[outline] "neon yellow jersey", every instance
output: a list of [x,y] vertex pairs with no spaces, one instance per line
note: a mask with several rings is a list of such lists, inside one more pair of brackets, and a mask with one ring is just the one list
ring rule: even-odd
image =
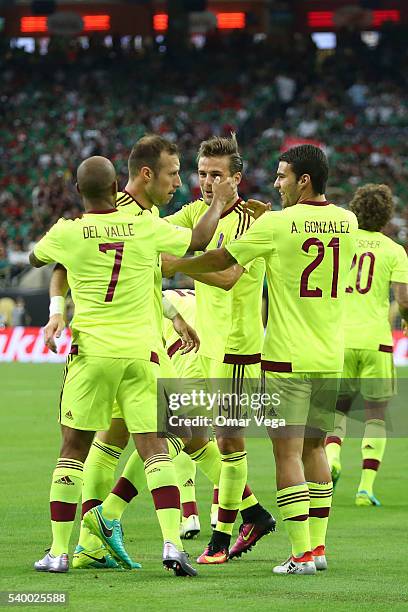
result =
[[[196,299],[196,324],[201,343],[199,354],[220,361],[226,360],[230,363],[239,362],[242,355],[250,356],[249,362],[254,362],[253,356],[260,356],[263,340],[263,329],[261,311],[263,281],[265,269],[263,260],[257,260],[249,267],[248,273],[243,274],[231,291],[227,291],[195,281]],[[242,209],[242,200],[238,199],[231,208],[224,212],[220,219],[215,233],[206,250],[224,246],[244,233],[252,222],[252,218]],[[166,220],[179,226],[191,228],[195,227],[208,208],[204,201],[200,199],[183,207],[180,211],[166,218]]]
[[[154,310],[157,327],[160,337],[160,342],[162,342],[163,332],[163,318],[162,295],[162,283],[161,260],[160,254],[158,254],[157,261],[154,272]],[[117,196],[116,205],[121,212],[137,215],[146,214],[151,214],[156,217],[159,217],[159,208],[153,205],[151,209],[144,208],[132,195],[125,191],[123,192],[118,192]]]
[[350,263],[355,247],[357,220],[353,213],[328,203],[321,204],[309,202],[290,207],[278,212],[269,212],[260,217],[242,237],[226,247],[242,267],[256,257],[265,258],[269,300],[268,322],[262,357],[264,369],[287,372],[340,372],[343,366],[344,350],[343,313]]
[[352,266],[349,285],[346,290],[345,347],[350,348],[380,350],[391,352],[393,344],[391,328],[388,317],[390,304],[389,300],[390,282],[408,283],[408,258],[404,248],[380,232],[371,232],[359,229],[357,235],[356,251],[352,261]]
[[179,256],[184,255],[191,241],[191,232],[183,228],[175,228],[152,215],[123,214],[116,209],[104,214],[93,212],[84,214],[81,218],[73,220],[60,219],[39,242],[35,247],[34,252],[37,258],[46,263],[59,262],[66,268],[75,306],[75,315],[72,322],[73,344],[78,346],[79,353],[99,356],[150,359],[150,353],[158,349],[158,336],[156,322],[152,317],[154,274],[158,252],[167,252]]

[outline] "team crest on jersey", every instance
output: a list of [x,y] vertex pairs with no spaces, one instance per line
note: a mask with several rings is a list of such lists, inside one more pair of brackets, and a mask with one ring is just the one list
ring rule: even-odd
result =
[[222,243],[224,239],[224,234],[222,233],[220,233],[216,248],[220,248]]

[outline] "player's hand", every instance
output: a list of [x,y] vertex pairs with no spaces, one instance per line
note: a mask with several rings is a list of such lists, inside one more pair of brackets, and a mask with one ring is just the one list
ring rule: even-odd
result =
[[57,353],[57,347],[55,342],[55,338],[59,338],[66,325],[63,315],[59,314],[54,314],[56,315],[52,315],[43,330],[44,339],[44,343],[52,352]]
[[181,354],[185,354],[188,353],[194,349],[194,353],[198,351],[200,345],[200,341],[198,336],[196,332],[183,318],[179,313],[173,320],[173,327],[180,337],[182,341],[182,344],[180,348]]
[[223,181],[217,176],[214,181],[212,187],[213,201],[224,205],[231,201],[235,201],[238,197],[237,190],[237,185],[232,177],[228,177]]
[[163,253],[161,257],[161,261],[162,263],[161,267],[162,273],[162,277],[169,278],[174,276],[176,272],[175,263],[181,258],[172,255]]
[[269,202],[265,203],[254,199],[250,199],[242,204],[243,208],[249,213],[249,215],[255,219],[259,218],[263,214],[268,211],[272,209],[271,203]]
[[401,324],[401,328],[403,332],[404,336],[408,337],[408,322],[406,320],[402,319]]

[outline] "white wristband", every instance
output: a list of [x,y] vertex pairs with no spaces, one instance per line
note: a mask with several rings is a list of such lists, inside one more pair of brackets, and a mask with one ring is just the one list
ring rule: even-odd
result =
[[65,298],[62,296],[54,296],[50,298],[49,313],[50,317],[57,314],[63,315],[64,314],[65,306]]
[[179,313],[177,310],[171,303],[164,295],[162,295],[163,313],[166,319],[173,320]]

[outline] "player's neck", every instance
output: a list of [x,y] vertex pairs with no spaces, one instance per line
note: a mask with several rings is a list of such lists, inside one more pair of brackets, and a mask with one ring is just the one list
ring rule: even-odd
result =
[[[241,200],[240,196],[238,195],[236,195],[236,196],[225,204],[223,210],[223,214],[229,210],[233,208],[236,203]],[[208,206],[210,206],[210,204],[206,202],[204,203]]]
[[84,205],[85,213],[94,212],[113,212],[117,210],[114,202],[110,200],[86,200],[84,199],[83,203]]
[[240,199],[238,195],[237,195],[227,203],[224,205],[223,212],[224,213],[232,208],[236,203],[238,199]]
[[153,206],[155,202],[152,202],[147,194],[133,182],[129,181],[125,188],[125,192],[129,194],[141,207],[150,210]]
[[325,194],[316,194],[312,192],[306,191],[300,197],[297,203],[302,203],[310,201],[311,202],[319,202],[323,203],[327,201],[326,198]]

